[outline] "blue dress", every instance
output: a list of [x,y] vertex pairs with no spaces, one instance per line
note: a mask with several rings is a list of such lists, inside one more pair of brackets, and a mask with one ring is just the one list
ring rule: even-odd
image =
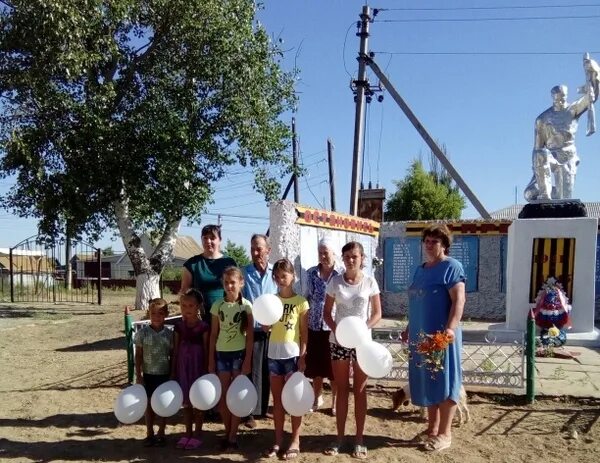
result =
[[449,398],[458,403],[462,378],[461,363],[462,333],[459,326],[455,331],[455,341],[447,347],[444,359],[444,368],[439,371],[432,371],[425,366],[420,366],[423,362],[422,356],[416,352],[416,345],[419,340],[419,333],[432,334],[438,331],[444,331],[449,317],[451,306],[451,300],[448,290],[458,283],[466,281],[462,264],[453,258],[448,257],[432,267],[419,266],[415,273],[412,284],[408,290],[409,302],[409,348],[411,354],[409,364],[409,382],[412,402],[419,406],[426,406],[435,405],[443,402]]

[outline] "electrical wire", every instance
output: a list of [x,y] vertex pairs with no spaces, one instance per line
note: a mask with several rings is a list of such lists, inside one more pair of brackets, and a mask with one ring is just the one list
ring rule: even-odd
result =
[[348,28],[346,32],[343,44],[342,54],[342,58],[343,66],[345,71],[352,80],[352,76],[348,70],[346,65],[345,56],[346,45],[348,36],[348,34],[351,28],[356,25],[356,21],[353,21]]
[[305,182],[308,189],[310,193],[321,209],[325,209],[325,208],[320,201],[319,201],[314,193],[311,188],[306,177],[304,177]]
[[[475,55],[503,55],[508,56],[512,55],[517,56],[554,55],[583,55],[585,51],[555,52],[399,52],[379,51],[375,51],[374,54],[399,55]],[[600,52],[596,51],[591,51],[588,53],[596,54]]]
[[376,21],[379,23],[416,23],[431,22],[435,23],[448,22],[486,22],[497,21],[501,22],[520,21],[532,21],[555,20],[562,20],[569,19],[573,20],[586,19],[595,19],[600,18],[600,15],[566,15],[564,16],[549,16],[505,17],[494,17],[472,18],[422,18],[400,19],[380,19]]
[[533,6],[527,5],[503,6],[466,7],[450,7],[426,8],[420,7],[410,8],[412,7],[404,8],[377,8],[378,12],[387,11],[464,11],[487,10],[507,10],[530,9],[538,9],[581,8],[600,7],[600,4],[577,4],[575,5],[537,5]]

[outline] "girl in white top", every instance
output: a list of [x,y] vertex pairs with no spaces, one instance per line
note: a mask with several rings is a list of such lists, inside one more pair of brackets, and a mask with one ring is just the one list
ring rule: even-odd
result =
[[[349,242],[342,249],[342,256],[346,271],[341,275],[337,275],[332,278],[327,286],[327,292],[324,309],[324,319],[332,331],[330,341],[333,375],[337,386],[336,409],[337,440],[325,449],[325,454],[334,456],[338,454],[340,448],[343,444],[348,407],[350,369],[352,361],[356,430],[355,445],[353,453],[354,458],[364,459],[367,457],[367,449],[363,442],[363,436],[367,406],[367,396],[366,392],[367,376],[357,363],[355,349],[348,349],[338,344],[335,338],[335,330],[340,320],[348,316],[356,316],[365,321],[370,330],[381,318],[381,307],[378,284],[374,278],[363,273],[362,269],[365,257],[364,250],[360,242]],[[335,320],[331,311],[335,303]]]

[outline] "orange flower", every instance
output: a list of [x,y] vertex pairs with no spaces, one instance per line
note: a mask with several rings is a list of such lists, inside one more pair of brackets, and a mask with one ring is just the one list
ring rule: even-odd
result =
[[417,366],[427,368],[431,373],[433,378],[435,378],[435,373],[444,369],[445,349],[453,342],[453,338],[444,332],[438,331],[433,334],[426,334],[422,332],[419,335],[419,339],[416,343],[416,351],[423,356],[423,361]]

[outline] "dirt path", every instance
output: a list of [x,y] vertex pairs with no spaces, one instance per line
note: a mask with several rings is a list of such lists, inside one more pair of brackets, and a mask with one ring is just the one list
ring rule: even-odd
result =
[[[203,449],[193,453],[176,450],[173,445],[184,429],[179,415],[171,419],[168,448],[145,449],[141,446],[144,430],[143,422],[128,426],[119,425],[112,412],[113,401],[127,379],[123,334],[123,317],[119,301],[112,298],[113,305],[93,306],[0,307],[0,462],[35,462],[208,461],[255,461],[272,440],[272,422],[262,420],[255,430],[241,432],[239,453],[223,454],[217,450],[222,428],[219,423],[206,423]],[[531,406],[522,405],[522,398],[512,396],[470,395],[471,421],[455,431],[452,449],[433,455],[422,452],[410,439],[425,426],[414,409],[398,413],[390,411],[389,389],[370,391],[366,443],[369,449],[369,461],[375,463],[393,461],[420,462],[560,462],[564,461],[595,462],[600,461],[600,400],[543,400]],[[347,452],[334,459],[323,455],[322,451],[334,438],[335,422],[324,410],[306,417],[303,428],[302,451],[298,461],[323,462],[354,461]],[[353,432],[353,422],[350,418],[346,431]]]

